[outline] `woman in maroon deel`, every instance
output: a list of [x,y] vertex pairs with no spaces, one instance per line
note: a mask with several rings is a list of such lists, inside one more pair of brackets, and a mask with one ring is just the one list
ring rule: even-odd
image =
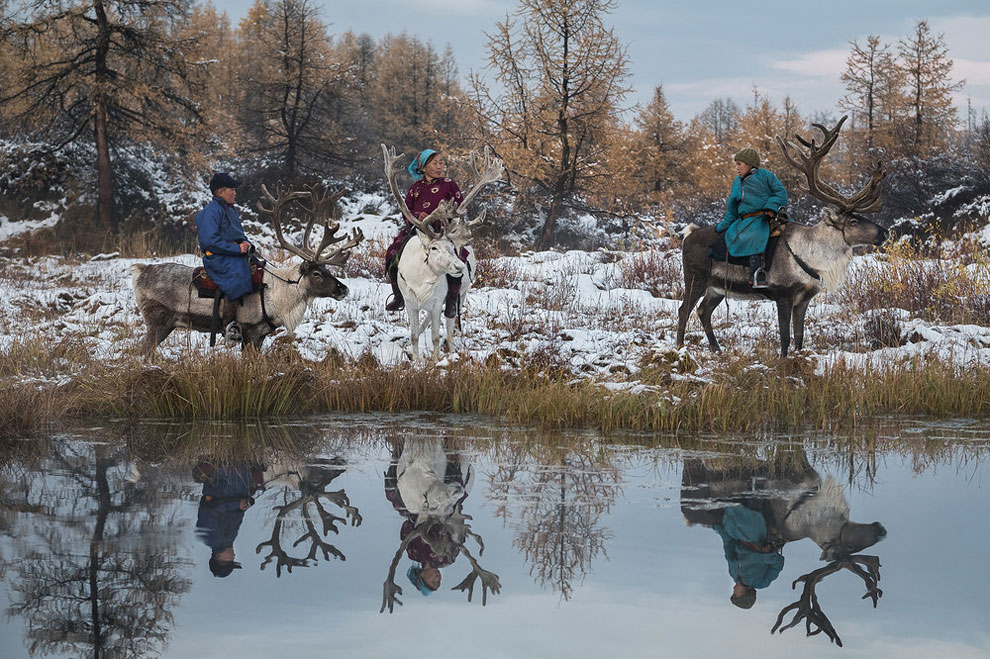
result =
[[[405,197],[405,202],[410,211],[420,221],[434,211],[442,201],[452,201],[454,208],[462,202],[463,197],[455,181],[445,176],[445,161],[441,154],[431,149],[425,149],[409,164],[408,171],[414,180]],[[404,307],[404,301],[397,282],[398,260],[404,245],[415,232],[415,228],[407,221],[385,253],[385,268],[388,279],[392,287],[393,298],[386,305],[386,311],[401,311]],[[448,291],[445,303],[444,315],[452,319],[456,314],[456,302],[460,294],[461,278],[447,275]]]

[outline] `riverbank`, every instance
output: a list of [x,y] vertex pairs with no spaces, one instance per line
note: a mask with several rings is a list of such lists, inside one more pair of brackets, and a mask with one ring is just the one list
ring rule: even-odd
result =
[[938,360],[918,358],[906,363],[851,365],[839,360],[824,364],[808,353],[784,359],[761,356],[725,355],[720,369],[703,371],[684,351],[653,355],[641,362],[634,381],[595,381],[557,365],[531,362],[518,369],[494,357],[484,362],[449,359],[439,366],[414,367],[408,364],[386,367],[370,359],[353,360],[339,356],[312,363],[290,349],[245,354],[221,352],[176,359],[159,358],[148,361],[129,355],[110,361],[94,358],[83,348],[63,342],[52,349],[38,343],[18,343],[0,356],[0,426],[9,437],[73,420],[98,419],[230,420],[271,419],[339,412],[391,412],[415,410],[486,415],[507,422],[546,429],[581,428],[659,432],[740,432],[850,429],[883,416],[978,417],[990,414],[990,365],[954,366]]

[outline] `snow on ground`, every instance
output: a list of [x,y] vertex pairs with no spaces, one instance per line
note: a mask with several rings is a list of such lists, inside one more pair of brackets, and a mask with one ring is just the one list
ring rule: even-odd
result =
[[[461,332],[456,339],[460,359],[485,360],[495,354],[508,369],[531,359],[567,363],[575,373],[609,384],[610,390],[642,391],[635,378],[646,357],[660,355],[674,363],[684,356],[675,346],[678,300],[652,297],[649,292],[621,287],[623,264],[633,253],[567,251],[563,252],[532,252],[496,259],[490,267],[509,274],[501,287],[477,287],[469,295]],[[137,261],[109,254],[72,264],[58,257],[0,259],[0,350],[7,350],[16,340],[37,337],[52,341],[68,338],[83,342],[95,357],[111,360],[136,348],[144,332],[135,303],[128,268]],[[905,317],[900,323],[908,342],[901,347],[873,350],[852,338],[858,333],[847,312],[832,296],[822,295],[809,308],[805,346],[821,368],[842,359],[847,364],[880,366],[923,356],[965,364],[990,363],[990,328],[974,326],[940,326]],[[368,352],[386,366],[409,362],[409,333],[405,314],[387,314],[383,309],[391,289],[386,283],[362,277],[343,278],[351,293],[342,301],[316,300],[291,339],[305,359],[321,360],[333,349],[355,358]],[[721,343],[728,350],[751,351],[756,341],[777,341],[776,307],[772,302],[732,301],[716,310],[713,323]],[[344,200],[343,230],[361,227],[366,237],[387,245],[398,228],[385,197],[360,195]],[[710,374],[724,358],[710,355],[696,314],[688,323],[687,352],[700,367],[695,376]],[[159,349],[173,358],[189,351],[208,351],[208,335],[176,330]],[[276,254],[271,233],[248,230],[264,255]],[[191,254],[142,262],[172,261],[196,266],[201,259]],[[881,267],[866,256],[853,262],[856,268]],[[423,353],[429,354],[428,331],[421,338]],[[19,228],[5,219],[12,233]]]

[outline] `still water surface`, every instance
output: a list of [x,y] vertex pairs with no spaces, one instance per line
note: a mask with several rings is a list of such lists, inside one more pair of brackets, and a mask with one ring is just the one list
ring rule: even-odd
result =
[[[852,437],[811,435],[767,438],[623,437],[581,433],[550,435],[499,426],[483,419],[430,415],[320,419],[280,426],[110,427],[65,433],[14,447],[0,469],[0,577],[7,602],[0,626],[0,656],[353,657],[469,655],[475,657],[819,657],[990,657],[990,544],[988,458],[990,426],[973,422],[898,424]],[[771,635],[781,610],[784,626],[803,610],[830,631],[807,637],[804,623]]]

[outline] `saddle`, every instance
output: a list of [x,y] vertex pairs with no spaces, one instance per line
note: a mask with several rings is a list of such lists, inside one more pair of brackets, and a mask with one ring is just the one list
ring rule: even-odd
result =
[[[725,239],[725,234],[721,233],[709,249],[709,257],[716,261],[726,262],[734,265],[749,266],[749,256],[743,257],[736,257],[729,255]],[[764,269],[769,270],[772,264],[774,254],[782,233],[778,231],[768,239],[767,245],[764,254]]]
[[[192,284],[197,290],[199,297],[212,299],[216,297],[219,287],[209,276],[206,272],[204,266],[199,266],[193,269]],[[250,267],[252,287],[252,292],[257,291],[261,288],[263,282],[264,270],[267,263],[265,260],[252,256],[250,258]]]

